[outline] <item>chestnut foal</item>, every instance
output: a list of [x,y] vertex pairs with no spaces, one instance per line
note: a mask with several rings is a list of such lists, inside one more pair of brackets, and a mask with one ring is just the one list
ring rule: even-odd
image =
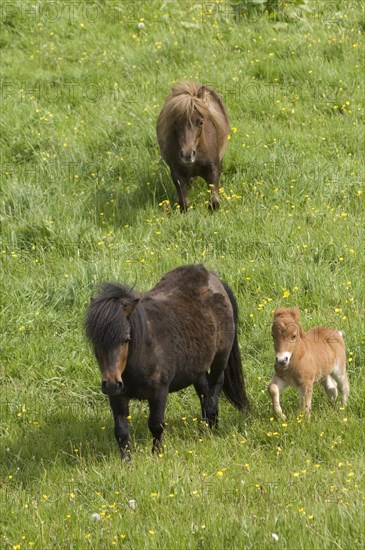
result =
[[301,406],[306,414],[310,416],[313,387],[314,382],[320,382],[330,399],[334,401],[337,397],[338,389],[346,406],[349,394],[349,384],[346,372],[346,352],[342,332],[331,328],[315,327],[304,333],[299,324],[299,308],[280,308],[275,310],[272,327],[272,333],[276,356],[274,368],[275,372],[268,386],[268,390],[271,397],[275,414],[285,419],[280,403],[280,392],[288,386],[299,388]]

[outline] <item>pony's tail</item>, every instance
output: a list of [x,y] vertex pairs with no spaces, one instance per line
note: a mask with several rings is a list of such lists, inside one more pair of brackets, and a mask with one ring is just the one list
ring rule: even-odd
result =
[[240,352],[238,344],[237,332],[238,308],[236,300],[232,291],[227,284],[222,281],[222,283],[227,293],[232,305],[235,325],[235,331],[233,344],[226,368],[224,372],[224,378],[223,391],[228,400],[239,410],[244,410],[249,408],[249,403],[247,395]]

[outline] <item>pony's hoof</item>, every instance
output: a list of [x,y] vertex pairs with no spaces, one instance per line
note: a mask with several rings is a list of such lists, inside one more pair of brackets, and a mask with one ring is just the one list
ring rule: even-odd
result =
[[121,461],[126,463],[131,462],[131,454],[128,452],[121,451]]
[[181,214],[186,214],[188,211],[190,203],[186,203],[188,204],[180,204],[179,206],[179,210]]
[[218,201],[211,201],[209,204],[209,210],[212,212],[219,210],[220,206],[220,202]]
[[218,416],[213,414],[214,415],[211,415],[207,416],[206,422],[208,423],[208,426],[210,430],[214,429],[218,427]]

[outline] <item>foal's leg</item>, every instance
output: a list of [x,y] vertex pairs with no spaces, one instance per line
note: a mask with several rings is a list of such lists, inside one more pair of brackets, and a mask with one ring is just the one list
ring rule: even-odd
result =
[[280,403],[280,394],[289,384],[278,376],[274,374],[268,386],[268,391],[271,397],[273,406],[274,414],[275,414],[285,420],[286,418],[282,410]]
[[309,417],[311,412],[311,405],[313,390],[313,380],[310,380],[301,385],[299,389],[300,391],[300,401],[301,407],[304,411],[307,416]]
[[131,461],[130,454],[129,429],[129,423],[127,418],[129,415],[129,398],[122,396],[109,396],[109,400],[114,420],[114,433],[118,443],[121,455],[121,459],[124,461]]
[[148,399],[150,412],[149,414],[148,425],[151,433],[153,437],[153,443],[152,452],[162,452],[162,436],[165,425],[164,417],[166,405],[167,401],[168,391],[166,390],[158,396],[154,398]]
[[331,375],[327,375],[324,379],[320,381],[321,384],[331,401],[335,401],[337,397],[338,393],[337,388],[337,383]]
[[341,394],[344,406],[346,406],[348,400],[349,394],[349,383],[346,371],[344,366],[342,370],[340,367],[335,367],[332,372],[331,374],[336,381],[338,386],[339,391]]

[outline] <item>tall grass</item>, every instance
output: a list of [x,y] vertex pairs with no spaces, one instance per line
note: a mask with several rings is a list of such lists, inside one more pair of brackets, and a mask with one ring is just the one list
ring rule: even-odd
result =
[[[360,1],[192,2],[15,2],[1,5],[2,47],[2,143],[0,211],[1,234],[0,397],[0,483],[1,487],[0,540],[3,548],[195,548],[363,548],[364,482],[364,366],[363,273],[364,216],[363,53],[364,14]],[[212,434],[200,422],[197,398],[191,388],[169,397],[164,457],[151,457],[146,403],[132,403],[133,459],[131,465],[120,464],[108,405],[100,390],[98,368],[83,335],[84,312],[98,282],[108,280],[134,284],[138,290],[150,289],[168,269],[198,261],[217,271],[235,291],[240,311],[239,339],[251,405],[250,415],[239,415],[222,397],[219,428]],[[172,84],[183,79],[193,79],[214,86],[224,98],[230,115],[230,139],[223,170],[221,211],[212,215],[208,212],[208,194],[202,181],[190,193],[192,207],[184,217],[176,210],[174,186],[158,153],[155,130],[158,113]],[[348,409],[329,405],[320,387],[315,389],[311,422],[299,415],[296,393],[289,390],[282,397],[287,422],[274,420],[266,387],[272,373],[273,357],[270,329],[273,308],[284,304],[300,306],[304,329],[321,323],[345,330],[351,391]]]

